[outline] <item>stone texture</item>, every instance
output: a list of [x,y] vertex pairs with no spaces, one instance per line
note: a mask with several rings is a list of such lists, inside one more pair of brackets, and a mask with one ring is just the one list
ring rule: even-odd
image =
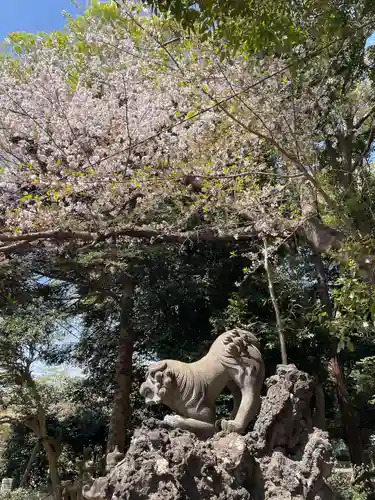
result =
[[312,399],[314,387],[313,380],[293,365],[278,366],[276,375],[266,381],[267,395],[263,398],[261,408],[252,431],[244,435],[221,432],[206,440],[201,440],[188,431],[168,430],[161,421],[150,420],[141,428],[135,431],[131,445],[124,459],[115,465],[107,477],[97,479],[89,490],[84,491],[84,498],[92,500],[198,500],[202,499],[219,500],[330,500],[334,498],[324,479],[329,476],[332,468],[331,449],[327,433],[312,427]]

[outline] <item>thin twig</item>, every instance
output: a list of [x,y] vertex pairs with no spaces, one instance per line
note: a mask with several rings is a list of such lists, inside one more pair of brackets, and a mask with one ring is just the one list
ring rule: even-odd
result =
[[279,337],[280,345],[281,352],[282,364],[287,365],[287,355],[285,339],[280,311],[274,287],[272,272],[269,262],[268,250],[268,246],[267,239],[265,238],[263,239],[264,247],[264,267],[266,271],[268,282],[269,291],[272,303],[275,313],[277,329]]

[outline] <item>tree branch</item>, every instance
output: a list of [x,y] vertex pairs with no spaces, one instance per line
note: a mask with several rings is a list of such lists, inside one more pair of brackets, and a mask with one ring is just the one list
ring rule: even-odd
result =
[[2,253],[11,253],[19,250],[23,248],[28,246],[28,242],[26,241],[22,241],[20,242],[0,247]]
[[369,135],[364,148],[359,158],[355,163],[354,165],[353,172],[358,166],[359,168],[362,164],[364,159],[370,150],[375,137],[375,120],[373,120],[369,131]]
[[5,417],[0,417],[0,426],[3,425],[11,425],[16,423],[20,421],[18,419],[7,416]]
[[219,105],[217,106],[230,118],[248,132],[254,135],[260,139],[264,140],[275,146],[284,158],[292,163],[296,168],[315,188],[317,192],[323,199],[331,210],[335,213],[340,216],[342,220],[350,231],[353,232],[353,228],[349,219],[341,212],[338,209],[337,203],[326,192],[314,177],[314,176],[309,173],[305,165],[293,154],[284,149],[281,144],[272,137],[252,128],[251,126],[246,124],[232,113],[223,105],[214,98],[216,97],[205,91],[203,92]]
[[61,240],[80,239],[86,241],[91,241],[97,236],[96,233],[83,232],[66,230],[56,229],[58,230],[45,231],[32,233],[20,234],[8,235],[4,234],[0,235],[0,242],[17,242],[15,241],[31,242],[42,239],[52,239]]
[[0,242],[15,242],[17,243],[5,246],[0,246],[0,253],[11,253],[31,242],[55,240],[60,242],[72,240],[88,242],[93,242],[104,241],[109,238],[122,236],[147,240],[156,240],[160,242],[185,244],[187,242],[211,242],[234,243],[244,241],[248,241],[256,236],[256,234],[244,231],[236,234],[222,234],[209,230],[190,231],[186,232],[165,233],[150,229],[144,228],[130,227],[102,234],[96,233],[77,231],[61,230],[62,229],[48,231],[22,234],[0,234]]
[[281,315],[275,291],[273,278],[272,274],[272,270],[269,261],[269,255],[267,239],[263,237],[264,251],[263,249],[264,257],[264,266],[267,276],[269,291],[270,296],[275,313],[277,330],[279,338],[282,362],[282,364],[287,365],[287,357],[286,344]]
[[354,125],[353,130],[355,130],[357,131],[370,116],[374,114],[375,110],[375,105],[374,108],[373,106],[367,114],[366,114]]

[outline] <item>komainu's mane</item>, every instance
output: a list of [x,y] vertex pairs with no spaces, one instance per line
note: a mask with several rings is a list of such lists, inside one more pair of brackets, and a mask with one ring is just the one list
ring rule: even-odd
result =
[[207,385],[202,377],[196,375],[194,371],[186,364],[183,370],[176,370],[175,375],[176,382],[181,394],[182,399],[185,401],[186,407],[194,406],[198,409],[205,398],[207,390]]

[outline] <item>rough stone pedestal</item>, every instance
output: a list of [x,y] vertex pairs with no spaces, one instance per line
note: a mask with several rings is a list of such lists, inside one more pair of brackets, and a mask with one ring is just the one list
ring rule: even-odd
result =
[[141,428],[135,431],[131,445],[124,459],[113,468],[106,478],[98,478],[89,490],[87,486],[83,496],[88,500],[201,500],[333,500],[333,494],[325,482],[332,469],[331,446],[326,432],[313,427],[311,410],[314,385],[312,378],[292,365],[277,367],[277,374],[266,380],[267,394],[262,401],[261,409],[252,431],[245,435],[219,433],[204,442],[187,431],[165,429],[160,421],[150,420]]

